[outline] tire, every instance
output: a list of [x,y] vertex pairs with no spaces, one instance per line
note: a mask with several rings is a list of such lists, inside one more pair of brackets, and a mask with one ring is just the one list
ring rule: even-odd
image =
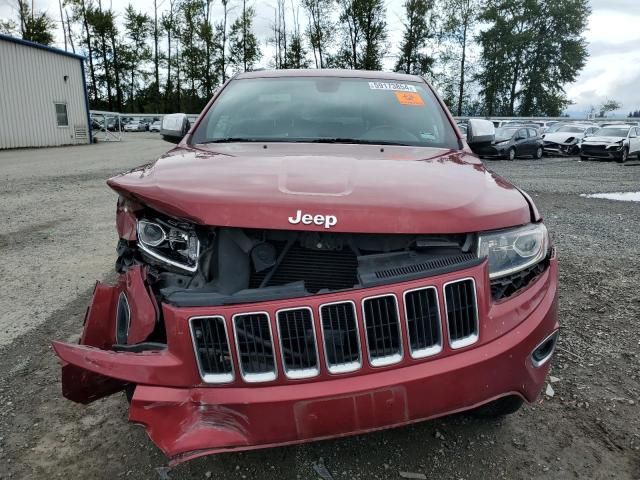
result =
[[524,403],[523,399],[514,395],[513,396],[503,397],[468,412],[473,416],[480,418],[498,418],[515,413],[521,408]]
[[516,151],[514,147],[511,147],[508,151],[506,156],[507,160],[511,161],[515,160],[516,156]]
[[629,151],[627,147],[625,147],[622,152],[622,153],[621,157],[617,158],[616,157],[616,162],[621,163],[625,163],[628,158],[629,154]]
[[589,157],[582,155],[580,155],[580,159],[581,161],[585,161],[589,160]]
[[542,158],[543,154],[543,148],[541,147],[537,147],[536,154],[535,152],[534,158],[538,160],[539,160]]

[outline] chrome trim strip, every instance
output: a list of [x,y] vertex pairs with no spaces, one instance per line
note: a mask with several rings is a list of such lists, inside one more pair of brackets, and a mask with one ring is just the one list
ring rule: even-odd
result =
[[[275,346],[273,340],[273,335],[270,315],[265,311],[255,311],[253,312],[247,312],[237,313],[232,316],[233,330],[236,349],[236,353],[240,372],[242,379],[248,383],[270,382],[276,379],[278,370],[275,352]],[[257,374],[245,373],[242,364],[237,334],[236,317],[241,316],[246,316],[249,315],[266,315],[269,329],[270,340],[274,367],[274,372],[266,372]]]
[[[360,333],[357,308],[355,302],[351,300],[341,300],[343,301],[338,301],[321,304],[319,307],[319,316],[321,324],[323,348],[325,363],[330,374],[340,374],[352,372],[361,368],[362,366],[362,348],[360,340]],[[346,303],[351,303],[353,309],[356,327],[358,351],[358,362],[353,362],[342,364],[330,365],[326,352],[326,342],[322,312],[322,307],[338,304],[343,304]]]
[[[537,368],[541,367],[549,361],[553,355],[555,351],[559,334],[559,330],[555,330],[554,332],[546,337],[540,342],[537,345],[532,351],[530,355],[531,360],[534,367]],[[541,360],[537,361],[533,357],[534,352],[550,339],[554,338],[553,339],[553,346],[549,354]]]
[[[226,321],[224,317],[219,315],[195,316],[189,318],[189,328],[196,362],[200,376],[204,383],[213,383],[220,384],[233,382],[235,378],[235,370],[233,358],[230,345]],[[225,334],[225,338],[229,352],[229,357],[231,365],[231,372],[223,374],[204,374],[198,353],[195,338],[192,321],[199,319],[220,319],[222,322]]]
[[[290,379],[301,379],[314,377],[320,374],[320,363],[317,342],[317,336],[314,316],[312,307],[302,306],[304,307],[295,307],[280,309],[276,311],[276,322],[280,351],[280,355],[285,376]],[[288,370],[285,363],[284,356],[279,315],[281,312],[294,311],[298,310],[308,310],[310,313],[313,332],[313,337],[316,359],[316,369],[298,369]]]
[[[192,267],[180,263],[167,258],[153,251],[148,247],[140,240],[138,239],[137,243],[138,247],[146,253],[158,260],[159,260],[173,266],[184,270],[193,273],[197,271],[198,267],[198,260],[196,260],[196,264]],[[200,254],[200,242],[198,239],[197,244],[197,256],[199,260]]]
[[[414,359],[420,359],[435,355],[441,352],[443,348],[443,344],[442,319],[439,301],[439,294],[438,289],[434,286],[425,286],[403,291],[404,317],[410,356]],[[438,335],[438,343],[434,346],[413,351],[411,347],[411,338],[408,321],[407,312],[407,303],[406,298],[407,294],[419,291],[428,290],[431,289],[435,292],[436,303],[438,322],[437,321],[438,329],[437,333]]]
[[[458,349],[466,347],[475,343],[479,340],[479,316],[480,316],[477,303],[477,289],[474,277],[465,277],[467,278],[458,279],[448,282],[443,285],[444,303],[446,319],[448,339],[449,344],[452,349]],[[460,283],[471,279],[473,285],[475,313],[476,321],[475,329],[477,333],[458,340],[451,340],[450,327],[446,299],[446,286],[456,283]]]
[[[398,363],[402,360],[404,355],[403,346],[403,339],[398,302],[396,295],[392,292],[383,294],[366,297],[361,300],[362,318],[365,331],[365,337],[367,341],[367,354],[369,362],[372,367],[379,367],[391,365]],[[371,357],[371,353],[369,349],[367,323],[367,319],[364,306],[366,301],[378,298],[383,298],[385,297],[393,297],[395,305],[396,317],[399,336],[399,352],[394,354],[375,358],[375,359]]]

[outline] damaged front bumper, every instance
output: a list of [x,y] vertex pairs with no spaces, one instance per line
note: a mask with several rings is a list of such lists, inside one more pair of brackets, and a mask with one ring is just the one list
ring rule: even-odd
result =
[[543,151],[545,155],[552,156],[569,156],[578,154],[580,150],[580,145],[574,142],[570,143],[564,143],[544,142],[543,147]]
[[[54,341],[53,347],[63,363],[62,385],[65,396],[75,401],[86,403],[123,389],[128,385],[135,386],[128,419],[144,426],[150,438],[170,459],[173,464],[212,453],[284,445],[355,434],[419,421],[470,409],[503,396],[517,395],[530,402],[536,399],[543,386],[550,363],[535,365],[530,356],[541,341],[557,330],[557,267],[555,258],[551,258],[549,266],[539,278],[514,296],[499,302],[492,302],[486,262],[465,270],[403,283],[294,299],[217,307],[177,307],[167,304],[155,305],[144,285],[144,271],[138,268],[127,271],[115,286],[97,285],[85,322],[85,327],[79,346]],[[444,342],[440,352],[428,358],[412,358],[406,334],[402,338],[404,355],[397,364],[378,367],[371,365],[365,351],[360,369],[348,373],[331,374],[322,360],[318,376],[301,380],[284,376],[280,346],[274,341],[278,375],[275,380],[259,384],[246,383],[240,375],[227,385],[205,384],[200,376],[189,327],[189,319],[196,316],[213,315],[224,317],[231,332],[231,318],[239,312],[267,312],[274,332],[276,311],[302,305],[312,309],[316,333],[322,330],[318,312],[322,304],[349,299],[359,306],[364,298],[390,293],[399,298],[400,319],[404,317],[403,293],[429,285],[441,291],[447,283],[463,278],[474,278],[477,291],[479,338],[475,344],[453,350],[447,339],[447,320],[442,318]],[[156,309],[161,308],[166,332],[166,345],[144,344],[140,351],[118,351],[113,346],[116,334],[115,313],[119,297],[124,292],[130,300],[131,333],[136,341],[143,342],[154,328]],[[366,332],[358,309],[360,344],[366,349]],[[240,372],[236,347],[232,343],[231,351],[236,372]],[[323,343],[318,341],[319,359],[325,359]],[[446,306],[440,296],[440,310],[445,313]]]

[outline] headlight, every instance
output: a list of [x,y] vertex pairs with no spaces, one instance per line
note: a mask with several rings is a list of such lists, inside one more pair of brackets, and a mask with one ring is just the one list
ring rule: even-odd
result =
[[141,250],[159,261],[190,272],[195,272],[198,267],[197,263],[200,252],[200,242],[192,225],[174,220],[152,219],[139,219],[137,223],[137,229],[138,245]]
[[606,149],[621,149],[624,143],[624,140],[621,140],[621,141],[611,144],[606,147]]
[[478,254],[480,258],[488,257],[490,275],[491,279],[502,277],[524,269],[537,263],[544,259],[549,249],[549,240],[547,230],[543,223],[538,223],[519,228],[489,232],[480,234],[478,248]]

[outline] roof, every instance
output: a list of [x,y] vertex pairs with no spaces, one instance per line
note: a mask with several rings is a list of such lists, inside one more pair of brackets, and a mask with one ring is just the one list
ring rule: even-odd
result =
[[65,51],[60,49],[48,46],[43,45],[38,43],[3,34],[0,34],[0,41],[4,40],[8,42],[26,46],[51,52],[52,53],[58,54],[74,58],[81,60],[85,60],[84,56]]
[[239,79],[258,78],[295,77],[331,77],[354,78],[361,78],[385,80],[400,81],[424,81],[421,77],[402,73],[387,72],[344,69],[312,69],[294,69],[272,70],[259,70],[246,72],[238,74],[235,78]]

